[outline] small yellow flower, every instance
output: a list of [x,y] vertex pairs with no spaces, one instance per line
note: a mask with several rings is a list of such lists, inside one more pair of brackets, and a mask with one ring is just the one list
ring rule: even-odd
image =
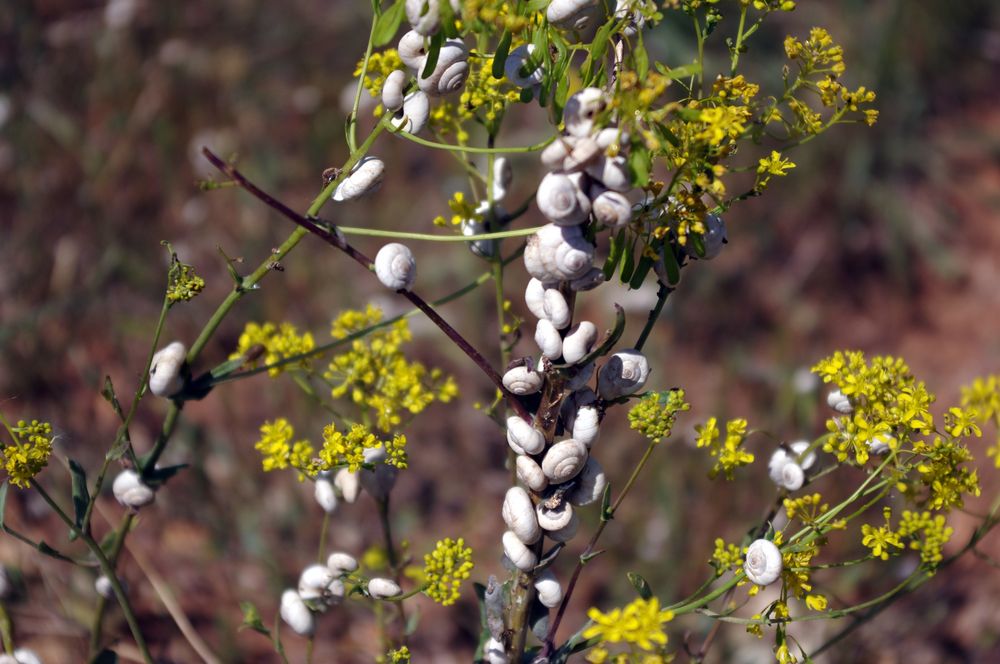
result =
[[465,546],[464,539],[460,538],[456,540],[447,537],[437,543],[434,550],[424,556],[424,575],[427,585],[424,591],[432,600],[445,606],[451,605],[459,599],[461,583],[470,576],[473,566],[471,548]]
[[52,451],[53,434],[51,425],[47,422],[19,420],[12,430],[15,438],[10,445],[4,446],[2,451],[4,467],[12,484],[21,488],[29,488],[32,480],[47,464]]

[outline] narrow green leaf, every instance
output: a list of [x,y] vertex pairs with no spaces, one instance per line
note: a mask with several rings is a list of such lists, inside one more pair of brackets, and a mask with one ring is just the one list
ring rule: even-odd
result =
[[441,48],[444,42],[444,34],[440,31],[431,37],[430,46],[425,60],[425,64],[420,74],[420,78],[429,78],[433,73],[436,67],[439,57]]
[[238,631],[249,628],[270,638],[270,632],[264,624],[258,610],[252,602],[248,601],[241,601],[240,605],[243,615],[243,621]]
[[586,564],[591,560],[605,553],[607,549],[602,549],[580,556],[580,560],[582,564]]
[[632,572],[628,572],[627,577],[630,582],[642,599],[647,600],[652,598],[653,594],[647,581],[639,574]]
[[658,62],[653,63],[658,72],[670,79],[676,80],[696,75],[701,72],[701,66],[696,62],[684,66],[673,68],[669,68]]
[[457,18],[449,2],[439,2],[439,18],[441,25],[441,30],[446,38],[451,39],[460,37],[456,20]]
[[705,249],[703,237],[701,235],[693,234],[688,234],[688,246],[686,250],[690,249],[689,253],[693,253],[693,255],[699,258],[703,258],[705,254]]
[[648,74],[649,64],[648,54],[645,48],[641,29],[638,33],[638,41],[637,45],[633,51],[633,55],[635,70],[639,80],[645,80]]
[[630,246],[624,249],[624,254],[620,277],[621,283],[627,283],[629,282],[634,271],[636,262],[635,257],[636,246],[638,238],[636,236],[632,241]]
[[496,79],[503,79],[505,75],[505,65],[511,44],[512,35],[509,31],[505,30],[500,40],[496,51],[494,57],[492,65],[492,77]]
[[5,480],[0,487],[0,528],[6,529],[5,520],[5,506],[9,487],[9,483]]
[[599,70],[607,48],[610,34],[616,23],[615,19],[612,17],[599,29],[591,43],[589,50],[589,54],[583,68],[586,73],[583,78],[585,86],[593,83],[594,79],[595,69]]
[[628,156],[628,165],[633,184],[638,187],[643,187],[648,184],[651,167],[651,156],[647,149],[643,146],[636,146],[634,145]]
[[[75,517],[74,522],[78,528],[82,528],[83,519],[88,507],[90,501],[90,497],[87,485],[87,481],[86,472],[80,464],[71,458],[69,461],[69,469],[71,474],[72,496]],[[71,535],[71,540],[75,539],[75,535]]]
[[550,4],[551,0],[531,0],[524,5],[525,13],[537,11],[544,9]]
[[606,281],[611,279],[620,263],[623,254],[625,243],[625,229],[621,229],[615,236],[611,238],[609,254],[602,269]]
[[218,365],[211,370],[210,374],[213,379],[216,379],[227,376],[239,369],[247,362],[247,358],[244,356],[240,356],[240,357],[224,362]]
[[669,285],[673,286],[677,284],[680,278],[680,268],[672,244],[666,244],[662,249],[663,262],[667,274]]
[[638,264],[629,282],[629,287],[634,290],[640,288],[646,277],[653,265],[653,261],[649,256],[642,254]]
[[613,519],[613,514],[610,510],[611,502],[611,484],[609,481],[605,487],[602,498],[601,513],[601,521],[606,522]]
[[381,14],[377,19],[373,33],[373,45],[377,47],[383,46],[391,41],[395,35],[402,21],[404,13],[404,0],[396,0],[392,7]]

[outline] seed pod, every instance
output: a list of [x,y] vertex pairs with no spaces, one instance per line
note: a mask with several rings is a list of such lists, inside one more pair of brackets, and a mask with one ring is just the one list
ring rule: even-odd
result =
[[383,179],[385,166],[383,161],[375,157],[367,156],[362,159],[352,168],[351,172],[337,187],[332,196],[332,200],[339,202],[356,199],[376,191],[380,188]]
[[314,496],[316,501],[327,514],[331,513],[335,511],[337,504],[337,498],[333,483],[327,476],[321,476],[316,479],[314,489]]
[[417,81],[419,89],[431,96],[441,96],[457,92],[464,86],[469,73],[468,51],[461,39],[449,39],[444,42],[439,51],[438,58],[434,71],[424,79],[422,72],[418,72]]
[[508,530],[502,535],[502,540],[504,552],[507,557],[516,568],[522,571],[527,572],[531,571],[537,563],[537,557],[517,536],[514,532]]
[[544,435],[529,422],[519,416],[512,416],[507,419],[507,439],[511,448],[518,454],[538,454],[544,449],[545,443]]
[[569,525],[573,515],[573,509],[571,504],[567,501],[561,501],[557,506],[553,507],[547,506],[546,501],[542,501],[535,507],[538,525],[546,531],[559,530]]
[[335,552],[330,554],[327,560],[327,567],[334,576],[340,577],[355,571],[358,569],[358,563],[356,559],[349,554],[342,552]]
[[577,475],[583,468],[588,457],[586,446],[582,443],[573,439],[567,439],[553,444],[546,453],[541,464],[543,471],[553,484],[557,484],[568,481]]
[[402,108],[395,112],[391,121],[395,128],[413,134],[418,134],[426,124],[430,114],[430,103],[428,95],[420,89],[406,95],[403,101]]
[[399,585],[390,579],[382,578],[372,578],[367,585],[368,594],[375,599],[385,599],[394,597],[402,594],[402,590]]
[[416,262],[411,250],[405,245],[398,243],[389,243],[381,248],[377,254],[374,262],[375,272],[378,278],[383,285],[393,290],[409,290],[413,285],[416,274]]
[[607,480],[602,466],[591,456],[576,479],[577,486],[566,495],[566,499],[575,506],[585,506],[597,501],[603,496],[607,484]]
[[537,462],[529,456],[521,454],[516,457],[516,471],[518,479],[534,492],[541,493],[548,485],[548,479]]
[[413,30],[404,34],[401,38],[397,46],[397,51],[404,64],[411,69],[420,71],[423,67],[427,53],[424,36]]
[[839,389],[831,392],[827,397],[827,402],[830,407],[837,412],[843,414],[851,414],[853,411],[853,406],[849,398]]
[[504,68],[505,75],[512,84],[521,88],[527,88],[542,83],[544,72],[542,64],[526,75],[521,74],[522,69],[532,58],[535,48],[534,44],[522,44],[509,52]]
[[315,633],[316,622],[314,616],[298,593],[292,589],[286,589],[281,596],[280,611],[281,618],[300,636],[311,636]]
[[547,289],[541,281],[535,278],[531,278],[528,283],[525,292],[525,302],[530,312],[538,318],[545,318],[546,314],[544,307],[544,294]]
[[360,481],[357,472],[352,472],[345,468],[338,470],[334,477],[334,485],[340,492],[345,501],[351,505],[355,502],[360,492]]
[[546,569],[534,580],[534,585],[538,599],[542,605],[548,608],[556,608],[562,602],[563,592],[559,583],[551,569]]
[[[578,137],[590,136],[593,132],[596,118],[606,108],[607,100],[603,91],[599,88],[589,87],[581,90],[573,95],[567,100],[563,115],[566,131],[570,135]],[[596,0],[571,0],[564,2],[553,0],[548,9],[547,13],[550,23],[558,23],[551,18],[554,6],[560,5],[565,6],[574,4],[578,6],[585,5],[596,5]]]
[[602,399],[611,400],[635,393],[643,387],[649,375],[650,369],[648,361],[642,353],[633,349],[616,352],[605,365],[601,367],[598,377],[598,391]]
[[758,539],[748,547],[744,564],[744,570],[748,579],[759,586],[765,586],[774,582],[780,577],[783,567],[783,560],[781,552],[773,542],[763,539]]
[[155,490],[143,482],[141,476],[133,470],[123,470],[115,479],[113,485],[113,494],[120,504],[135,511],[155,500]]
[[580,224],[586,221],[590,213],[591,205],[590,201],[569,176],[565,174],[552,172],[545,175],[537,189],[536,199],[539,209],[548,220],[561,226],[571,226]]
[[578,408],[573,422],[571,434],[573,438],[581,442],[589,449],[593,443],[597,440],[599,433],[599,414],[595,405],[588,405]]
[[573,511],[572,516],[568,524],[559,530],[546,531],[546,536],[556,542],[567,542],[574,537],[578,530],[580,521],[576,511]]
[[382,90],[382,104],[388,111],[394,113],[403,107],[404,91],[407,77],[405,72],[401,70],[395,70],[387,75]]
[[502,517],[508,528],[512,532],[525,544],[534,544],[541,537],[541,532],[532,501],[528,493],[523,488],[514,486],[507,491],[502,508]]
[[594,218],[608,228],[615,229],[623,227],[629,223],[632,217],[632,205],[623,194],[615,191],[608,190],[602,192],[593,199],[591,208]]
[[552,323],[548,320],[543,318],[537,322],[534,340],[539,347],[543,356],[548,358],[554,360],[560,357],[562,353],[562,339],[558,331]]
[[603,156],[586,168],[586,173],[609,190],[620,192],[628,192],[632,187],[628,170],[627,161],[622,155],[612,157]]
[[149,389],[155,396],[168,397],[179,392],[183,387],[184,382],[182,373],[187,351],[185,345],[176,340],[160,350],[153,356],[150,366],[148,382]]
[[565,329],[569,324],[572,317],[572,313],[565,298],[558,289],[551,288],[544,291],[543,298],[543,309],[545,316],[552,324],[557,329]]
[[509,369],[503,376],[502,381],[504,387],[512,393],[521,396],[537,393],[541,388],[544,380],[541,374],[528,367],[520,365]]
[[567,364],[575,364],[581,361],[592,349],[597,339],[598,332],[596,327],[592,322],[582,321],[570,329],[563,341],[563,358]]

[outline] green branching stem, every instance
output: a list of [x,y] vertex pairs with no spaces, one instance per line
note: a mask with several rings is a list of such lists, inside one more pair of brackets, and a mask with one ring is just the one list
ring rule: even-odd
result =
[[481,147],[435,142],[404,131],[394,131],[393,133],[413,142],[430,148],[455,152],[483,154],[508,154],[536,152],[543,149],[555,140],[556,136],[552,136],[538,143],[528,146],[506,147]]

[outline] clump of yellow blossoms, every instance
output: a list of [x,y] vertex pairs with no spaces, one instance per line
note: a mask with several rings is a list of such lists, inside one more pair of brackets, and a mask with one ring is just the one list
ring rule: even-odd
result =
[[708,476],[714,479],[720,472],[724,474],[727,480],[733,479],[733,471],[754,461],[754,455],[743,448],[747,432],[748,423],[745,419],[739,418],[727,422],[725,439],[721,439],[716,417],[710,417],[704,425],[699,425],[694,428],[698,434],[696,442],[698,448],[706,447],[712,457],[716,457],[716,462]]
[[462,92],[457,102],[445,101],[432,109],[429,120],[430,127],[440,135],[455,133],[458,144],[465,144],[470,136],[464,127],[466,122],[474,119],[480,121],[493,134],[499,125],[508,106],[520,100],[520,91],[512,87],[505,79],[496,79],[492,77],[493,58],[489,56],[470,58],[469,65],[469,74]]
[[466,546],[462,537],[455,540],[446,538],[437,542],[435,549],[424,556],[424,569],[423,574],[426,585],[424,592],[434,601],[444,606],[451,605],[459,599],[461,583],[469,577],[474,566],[471,548]]
[[21,488],[29,488],[34,477],[45,467],[52,452],[52,428],[49,423],[36,420],[29,422],[20,419],[15,427],[7,428],[13,439],[12,444],[4,446],[2,451],[4,468],[11,483]]
[[657,442],[670,435],[678,413],[690,409],[690,404],[684,401],[685,394],[683,390],[678,389],[660,392],[650,392],[631,408],[628,414],[628,418],[631,428],[639,432],[651,440]]
[[201,293],[205,286],[205,281],[194,272],[193,266],[175,261],[172,264],[168,274],[168,281],[167,298],[169,302],[189,301]]
[[[230,360],[256,355],[255,351],[262,348],[264,365],[271,365],[291,357],[312,351],[315,346],[311,333],[305,332],[300,335],[296,327],[290,323],[284,322],[279,325],[269,322],[261,324],[250,322],[245,327],[239,338],[236,351],[229,356]],[[286,369],[285,365],[268,368],[268,375],[272,377],[278,376]],[[301,368],[306,366],[306,360],[302,360],[295,365]],[[258,359],[251,360],[251,366],[257,363]]]
[[[960,405],[964,410],[975,412],[975,419],[982,423],[992,422],[1000,431],[1000,375],[991,375],[987,377],[975,379],[972,384],[963,387]],[[1000,469],[1000,436],[999,434],[996,443],[987,449],[987,455],[993,457],[995,466]]]
[[398,649],[394,649],[388,652],[386,658],[381,661],[386,661],[390,664],[409,664],[411,661],[411,654],[407,646],[403,646]]
[[[647,599],[638,598],[623,608],[617,608],[606,614],[596,608],[590,608],[587,615],[594,624],[586,628],[581,636],[585,639],[599,638],[600,642],[588,655],[587,661],[598,664],[611,661],[616,662],[633,661],[647,663],[668,661],[663,652],[663,648],[669,639],[661,626],[673,619],[674,613],[667,609],[661,609],[657,597]],[[643,652],[634,659],[621,659],[622,655],[615,656],[610,654],[607,647],[614,644],[627,644]]]

